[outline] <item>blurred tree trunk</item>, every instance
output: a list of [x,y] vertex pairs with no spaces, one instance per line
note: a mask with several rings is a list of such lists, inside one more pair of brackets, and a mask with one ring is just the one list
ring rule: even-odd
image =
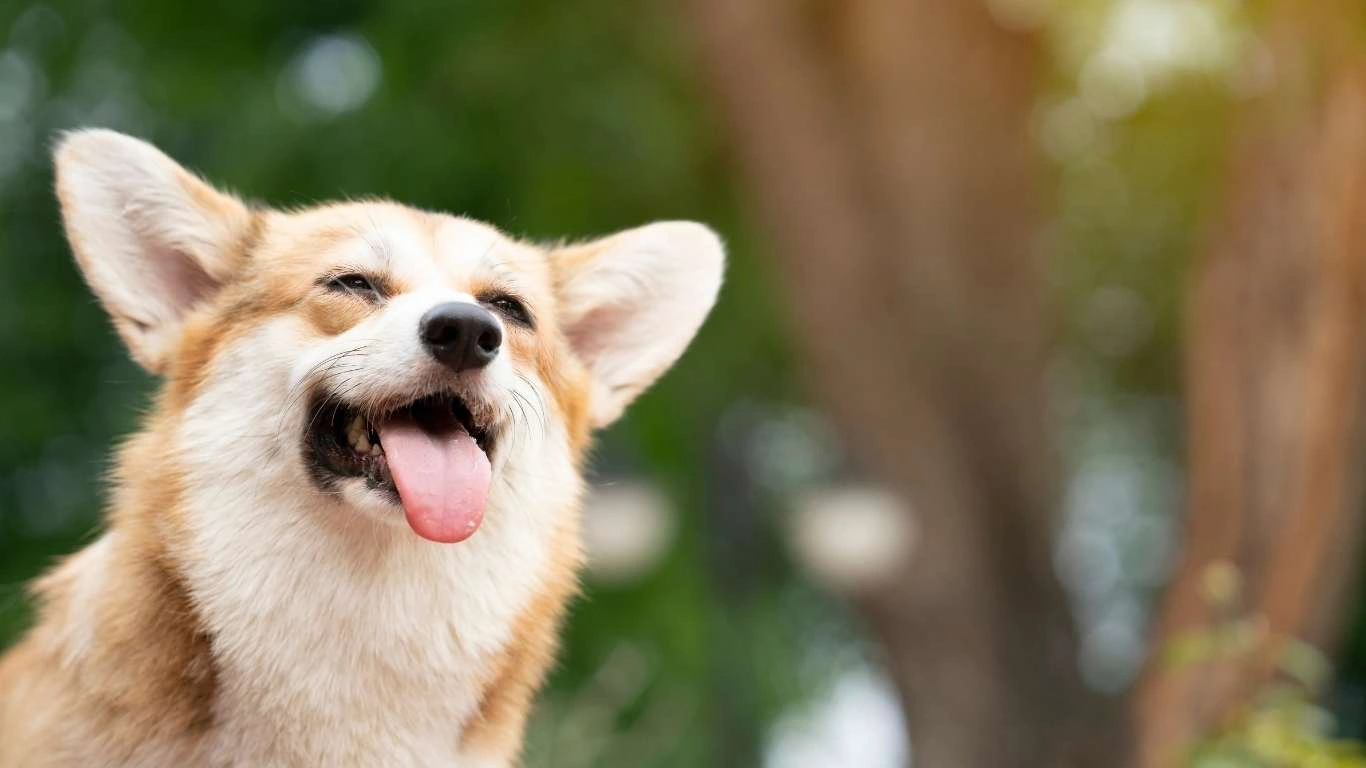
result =
[[776,252],[775,260],[813,376],[857,459],[908,500],[918,534],[912,555],[878,587],[855,597],[882,642],[910,724],[915,763],[923,768],[993,768],[1115,764],[1120,760],[1113,715],[1085,692],[1076,670],[1076,641],[1067,601],[1051,569],[1051,541],[1057,497],[1055,462],[1046,417],[1046,336],[1036,168],[1029,134],[1038,52],[1033,36],[1003,28],[980,0],[686,0],[709,78]]
[[[1275,80],[1265,94],[1240,105],[1223,209],[1194,276],[1188,311],[1188,393],[1189,507],[1184,559],[1161,607],[1155,650],[1184,634],[1228,619],[1230,611],[1246,617],[1264,638],[1255,653],[1206,665],[1175,667],[1156,656],[1139,683],[1134,708],[1141,765],[1156,768],[1180,764],[1180,757],[1199,734],[1220,723],[1276,675],[1289,638],[1299,638],[1331,650],[1338,638],[1343,600],[1355,578],[1362,517],[1360,422],[1366,337],[1366,23],[1360,0],[1280,0],[1272,5],[1266,34]],[[1234,565],[1242,576],[1242,598],[1235,607],[1211,602],[1208,582],[1216,564]]]

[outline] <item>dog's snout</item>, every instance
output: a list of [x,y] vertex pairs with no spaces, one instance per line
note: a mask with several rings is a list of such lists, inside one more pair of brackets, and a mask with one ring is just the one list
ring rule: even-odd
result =
[[502,332],[498,323],[491,313],[477,305],[461,302],[450,302],[435,306],[424,314],[419,323],[419,334],[425,348],[439,361],[454,372],[483,368],[496,357],[502,342]]

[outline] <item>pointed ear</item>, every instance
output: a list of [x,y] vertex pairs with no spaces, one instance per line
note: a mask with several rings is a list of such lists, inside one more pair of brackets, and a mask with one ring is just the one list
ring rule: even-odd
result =
[[595,427],[603,427],[617,419],[627,405],[676,361],[698,330],[715,301],[722,279],[724,252],[720,239],[706,226],[689,222],[662,222],[623,232],[592,243],[558,249],[552,253],[563,327],[573,349],[586,366],[592,379],[591,414]]
[[56,185],[67,236],[84,277],[111,316],[113,323],[137,362],[153,373],[161,371],[178,336],[185,313],[212,293],[236,268],[241,244],[252,228],[252,214],[240,201],[209,186],[149,144],[112,131],[91,128],[66,134],[55,151]]

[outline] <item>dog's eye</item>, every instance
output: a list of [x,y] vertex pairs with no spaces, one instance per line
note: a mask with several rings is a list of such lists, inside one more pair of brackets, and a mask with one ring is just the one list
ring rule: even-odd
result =
[[378,292],[369,279],[360,273],[349,273],[333,277],[327,282],[327,287],[334,291],[358,295],[370,301],[378,297]]
[[511,321],[528,328],[534,328],[533,320],[529,311],[521,300],[508,294],[497,294],[484,298],[484,302],[495,309]]

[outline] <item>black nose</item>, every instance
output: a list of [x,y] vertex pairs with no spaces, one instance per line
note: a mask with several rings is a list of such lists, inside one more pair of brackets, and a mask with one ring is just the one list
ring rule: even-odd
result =
[[456,372],[484,367],[496,357],[502,342],[502,332],[495,318],[481,306],[460,302],[451,302],[438,305],[426,312],[419,322],[419,335],[426,349],[445,366]]

